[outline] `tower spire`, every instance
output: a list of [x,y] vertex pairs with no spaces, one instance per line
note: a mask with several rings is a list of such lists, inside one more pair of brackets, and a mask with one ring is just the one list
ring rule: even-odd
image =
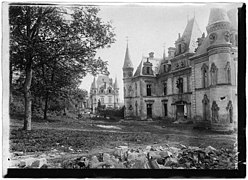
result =
[[127,43],[125,56],[123,68],[124,69],[128,68],[132,68],[133,70],[133,65],[131,59],[130,58],[128,44],[128,37],[126,37],[127,39]]

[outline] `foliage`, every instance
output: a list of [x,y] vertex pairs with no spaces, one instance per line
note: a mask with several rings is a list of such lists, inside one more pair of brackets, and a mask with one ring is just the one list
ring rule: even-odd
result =
[[25,103],[25,114],[24,129],[31,120],[31,102],[35,97],[45,101],[44,115],[48,106],[48,99],[62,97],[66,96],[66,94],[79,85],[81,79],[88,73],[96,74],[100,72],[103,73],[108,73],[107,68],[107,62],[95,57],[97,49],[108,47],[115,41],[114,36],[113,29],[110,23],[104,23],[98,16],[99,9],[95,7],[90,7],[68,8],[40,6],[10,6],[9,10],[10,38],[10,81],[11,87],[24,93]]
[[98,108],[98,113],[102,116],[107,117],[105,116],[109,117],[113,117],[124,118],[124,107],[123,107],[116,109],[112,108],[102,109],[103,108]]

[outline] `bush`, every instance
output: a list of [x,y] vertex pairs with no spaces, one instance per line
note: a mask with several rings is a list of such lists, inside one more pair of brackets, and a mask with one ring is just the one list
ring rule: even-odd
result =
[[115,119],[114,117],[123,118],[124,118],[124,107],[117,109],[112,109],[110,108],[106,109],[98,108],[97,111],[100,116],[104,116],[104,118],[109,117]]

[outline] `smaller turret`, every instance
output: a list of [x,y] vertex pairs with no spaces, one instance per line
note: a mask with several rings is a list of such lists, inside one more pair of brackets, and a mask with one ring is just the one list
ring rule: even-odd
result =
[[134,70],[132,62],[130,58],[128,46],[128,44],[127,44],[125,56],[123,68],[122,67],[123,71],[123,78],[129,78],[133,76],[133,70]]
[[94,79],[91,85],[91,94],[95,94],[97,89],[97,87],[95,77],[94,78]]

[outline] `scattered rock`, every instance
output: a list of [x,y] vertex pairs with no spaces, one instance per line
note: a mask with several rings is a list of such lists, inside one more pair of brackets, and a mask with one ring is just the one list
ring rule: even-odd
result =
[[42,158],[38,159],[34,158],[26,158],[28,159],[21,160],[19,166],[25,168],[39,168],[47,166],[47,162],[46,158]]

